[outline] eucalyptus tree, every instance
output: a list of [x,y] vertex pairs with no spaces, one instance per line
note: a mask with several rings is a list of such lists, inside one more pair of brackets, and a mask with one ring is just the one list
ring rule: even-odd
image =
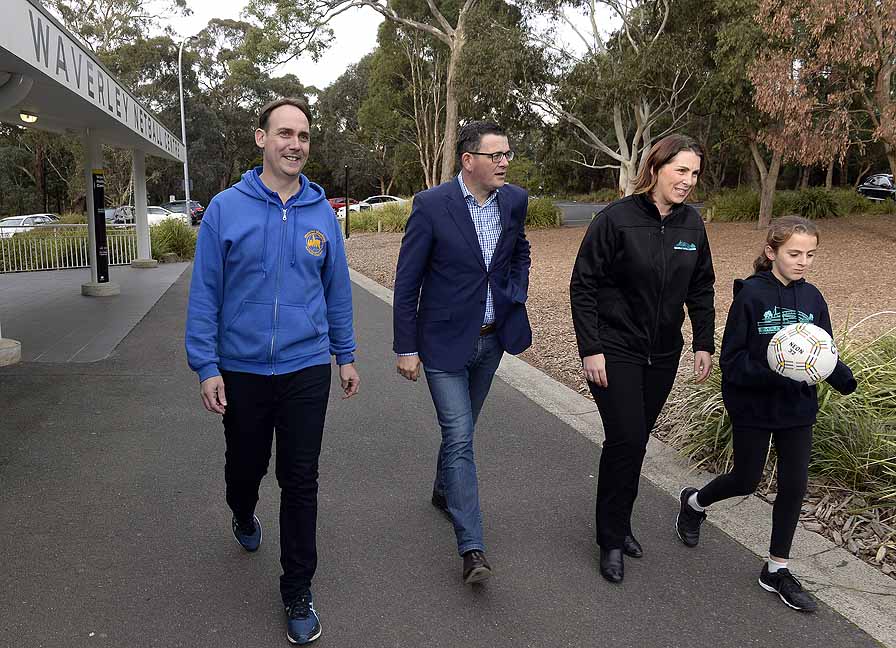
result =
[[631,192],[634,178],[656,140],[680,128],[687,120],[691,109],[708,78],[705,56],[706,40],[711,31],[702,3],[695,0],[576,0],[544,4],[544,0],[537,0],[534,11],[549,9],[555,27],[564,24],[575,33],[578,47],[566,46],[551,33],[542,39],[555,54],[559,69],[554,83],[546,87],[537,104],[549,114],[572,125],[579,146],[572,151],[572,160],[585,167],[618,169],[618,190],[625,195]]

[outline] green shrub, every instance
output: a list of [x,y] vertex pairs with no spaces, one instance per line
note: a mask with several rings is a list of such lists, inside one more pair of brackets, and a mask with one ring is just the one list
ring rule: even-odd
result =
[[736,222],[752,221],[758,219],[760,204],[760,196],[757,191],[741,188],[730,190],[723,190],[710,197],[705,203],[704,210],[711,215],[713,221]]
[[526,221],[526,228],[533,228],[554,227],[559,226],[561,217],[561,211],[550,198],[534,198],[529,200]]
[[885,215],[896,214],[896,201],[889,200],[883,201],[873,201],[866,198],[859,194],[855,190],[847,189],[833,189],[830,193],[836,202],[839,213],[844,216],[852,215],[875,214]]
[[[853,207],[847,204],[845,198],[821,188],[811,188],[795,191],[777,190],[774,195],[772,212],[774,217],[790,214],[796,214],[813,219],[839,216],[850,212]],[[723,190],[711,196],[705,203],[705,209],[711,213],[712,220],[727,222],[744,222],[758,220],[760,204],[760,194],[756,190],[744,188],[729,190]]]
[[179,219],[168,218],[150,227],[151,253],[154,259],[160,260],[165,253],[175,253],[179,259],[194,259],[197,235],[195,230]]
[[349,219],[350,231],[377,232],[403,232],[410,214],[412,206],[412,200],[402,203],[390,203],[376,209],[369,209],[357,212],[350,212]]
[[860,213],[875,215],[892,215],[896,214],[896,201],[892,200],[877,201],[873,201],[865,199],[866,208]]
[[[848,332],[838,337],[841,359],[851,367],[859,384],[857,392],[844,397],[823,382],[817,387],[820,409],[814,430],[810,474],[834,486],[862,494],[871,504],[896,505],[896,328],[869,342],[857,342]],[[731,469],[731,425],[722,401],[720,371],[715,367],[709,378],[702,384],[686,383],[669,402],[658,425],[668,433],[667,440],[698,465],[719,473]]]
[[792,211],[805,218],[813,219],[836,217],[841,215],[837,202],[831,192],[821,188],[808,188],[796,192],[793,200],[790,206]]

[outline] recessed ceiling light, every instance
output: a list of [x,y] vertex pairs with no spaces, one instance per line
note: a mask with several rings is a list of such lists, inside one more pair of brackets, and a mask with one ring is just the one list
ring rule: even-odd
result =
[[20,112],[20,119],[24,122],[30,124],[37,122],[38,116],[34,114],[22,111],[24,112]]

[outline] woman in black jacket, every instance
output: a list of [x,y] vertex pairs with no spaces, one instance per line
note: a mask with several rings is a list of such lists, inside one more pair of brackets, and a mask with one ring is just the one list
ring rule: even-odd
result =
[[623,554],[639,558],[644,551],[632,533],[631,517],[649,435],[674,382],[683,345],[681,332],[686,304],[693,331],[694,373],[698,383],[709,375],[714,347],[714,275],[708,239],[699,213],[684,202],[696,184],[704,155],[702,147],[690,138],[674,134],[657,142],[635,181],[634,194],[611,203],[592,222],[582,242],[573,271],[570,288],[573,321],[585,377],[599,409],[605,433],[597,485],[596,522],[601,574],[610,582],[620,582],[624,576]]

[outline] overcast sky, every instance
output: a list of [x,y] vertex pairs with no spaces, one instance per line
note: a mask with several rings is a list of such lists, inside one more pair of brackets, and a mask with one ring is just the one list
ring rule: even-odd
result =
[[[304,85],[313,85],[322,90],[334,81],[350,66],[375,48],[378,27],[383,19],[378,13],[368,8],[350,10],[338,16],[331,24],[337,39],[317,63],[306,57],[294,60],[277,70],[275,74],[294,73]],[[213,18],[238,18],[247,0],[188,0],[188,4],[194,13],[188,17],[178,17],[169,22],[180,36],[196,34]],[[575,43],[577,40],[571,30],[564,33],[564,40]],[[581,21],[583,28],[587,30],[587,20],[583,17]],[[608,26],[615,21],[606,21]]]
[[[331,24],[337,39],[316,64],[308,56],[294,60],[275,71],[275,75],[290,73],[295,74],[303,85],[311,85],[323,89],[339,77],[347,68],[375,48],[378,26],[382,20],[381,16],[370,8],[350,10],[336,17]],[[188,0],[187,4],[194,13],[188,17],[179,17],[169,22],[179,35],[185,36],[197,33],[213,18],[238,18],[247,0]]]

